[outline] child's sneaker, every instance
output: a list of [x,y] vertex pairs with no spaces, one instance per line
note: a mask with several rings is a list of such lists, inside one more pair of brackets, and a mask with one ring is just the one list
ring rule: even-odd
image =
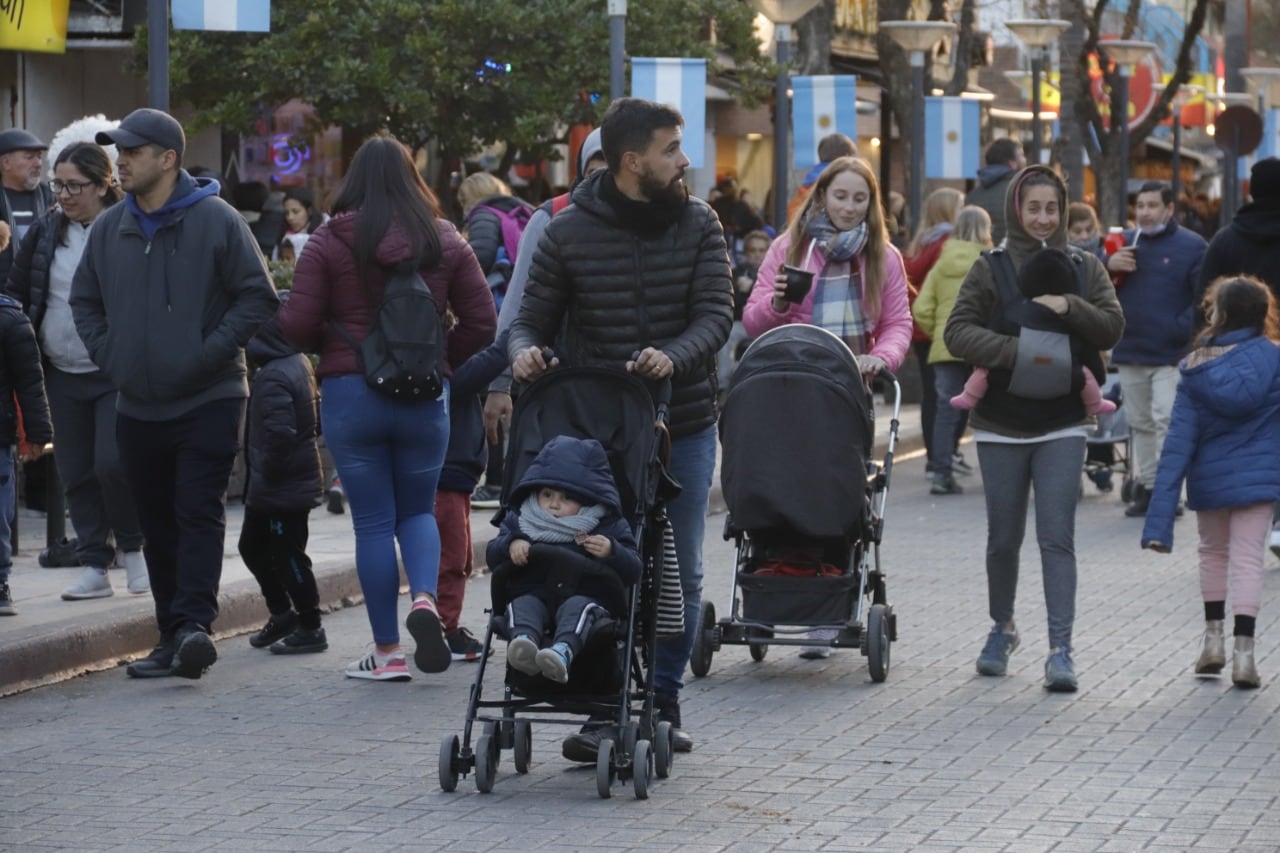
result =
[[1002,676],[1006,674],[1009,657],[1020,645],[1020,637],[1015,628],[1008,630],[997,622],[989,633],[986,643],[977,660],[976,667],[979,674],[986,676]]
[[573,656],[572,651],[566,643],[559,642],[537,652],[535,658],[537,668],[545,678],[557,683],[567,683],[569,676],[568,670]]
[[404,653],[399,649],[386,655],[379,654],[376,650],[349,665],[346,671],[346,677],[379,681],[409,681],[412,677],[407,665]]
[[537,675],[541,672],[536,659],[539,651],[536,641],[527,635],[521,634],[512,639],[509,643],[507,649],[507,663],[514,669],[527,675]]
[[441,620],[435,604],[430,598],[422,598],[414,602],[406,621],[406,627],[415,642],[415,664],[419,670],[425,673],[438,673],[447,670],[452,660],[449,647],[445,639]]
[[0,616],[8,616],[17,615],[17,611],[12,598],[8,583],[0,583]]

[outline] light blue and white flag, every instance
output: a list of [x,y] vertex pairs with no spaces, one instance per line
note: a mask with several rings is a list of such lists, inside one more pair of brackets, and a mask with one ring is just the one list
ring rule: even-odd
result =
[[793,166],[798,169],[808,169],[820,162],[817,150],[819,141],[824,137],[834,133],[842,133],[854,141],[857,137],[856,75],[826,75],[822,76],[798,76],[792,78]]
[[926,97],[924,118],[925,164],[924,177],[934,179],[962,179],[975,177],[980,165],[981,141],[980,106],[979,101],[958,97],[932,97]]
[[172,22],[174,29],[218,31],[270,32],[270,0],[171,0]]
[[700,168],[704,165],[706,142],[706,59],[633,57],[631,61],[631,96],[666,104],[679,110],[685,120],[682,148],[689,159],[691,168]]

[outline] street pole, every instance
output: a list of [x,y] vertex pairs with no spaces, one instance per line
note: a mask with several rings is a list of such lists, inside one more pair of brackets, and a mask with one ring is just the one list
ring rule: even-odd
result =
[[168,112],[170,107],[169,88],[169,43],[168,0],[148,0],[148,72],[149,102],[151,107]]
[[610,52],[610,100],[616,100],[624,96],[625,60],[625,37],[627,6],[627,0],[608,0]]
[[1127,63],[1118,63],[1118,70],[1116,108],[1111,117],[1112,122],[1119,121],[1120,143],[1119,157],[1120,161],[1120,178],[1118,216],[1114,224],[1124,227],[1127,223],[1127,197],[1129,170],[1129,131],[1128,122],[1129,100],[1129,67]]
[[924,159],[924,74],[925,52],[913,49],[910,53],[912,96],[911,170],[909,186],[910,224],[904,233],[915,233],[920,221],[920,215],[922,204]]
[[1041,80],[1043,57],[1043,48],[1033,47],[1031,52],[1032,86],[1032,134],[1033,138],[1030,162],[1039,165],[1042,161],[1041,151],[1042,147],[1041,100]]
[[1177,221],[1181,190],[1180,159],[1180,152],[1182,129],[1180,117],[1181,113],[1181,108],[1175,99],[1172,121],[1173,133],[1173,145],[1171,155],[1171,162],[1172,172],[1171,187],[1173,196],[1174,214],[1175,221]]
[[790,81],[788,65],[790,57],[791,24],[775,24],[777,57],[780,68],[776,82],[775,100],[774,213],[774,227],[780,233],[787,225],[787,209],[789,197],[788,182],[789,173],[788,162],[790,115],[788,92]]
[[1230,129],[1230,142],[1225,154],[1223,166],[1223,188],[1219,227],[1223,228],[1230,224],[1240,204],[1240,193],[1238,164],[1240,155],[1240,128],[1238,122],[1232,122]]

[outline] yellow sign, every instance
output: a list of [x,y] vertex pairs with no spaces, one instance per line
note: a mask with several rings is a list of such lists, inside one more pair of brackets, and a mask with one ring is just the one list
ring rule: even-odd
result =
[[70,0],[0,0],[0,50],[11,50],[56,53],[65,53]]

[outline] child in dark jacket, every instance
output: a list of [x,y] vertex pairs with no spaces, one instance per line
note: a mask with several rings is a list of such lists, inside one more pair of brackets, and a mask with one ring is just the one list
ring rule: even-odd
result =
[[473,570],[473,553],[470,523],[471,497],[486,466],[489,452],[484,429],[481,394],[507,367],[506,345],[509,332],[504,331],[489,347],[475,354],[454,371],[450,383],[450,436],[435,498],[435,512],[441,540],[441,551],[437,589],[437,605],[452,661],[478,661],[484,646],[459,622],[468,580]]
[[1209,289],[1203,301],[1207,327],[1197,338],[1195,349],[1181,362],[1179,384],[1142,534],[1142,547],[1165,553],[1172,550],[1174,519],[1185,477],[1188,506],[1197,512],[1200,587],[1206,621],[1201,653],[1193,668],[1196,674],[1218,674],[1225,666],[1224,620],[1228,588],[1232,593],[1234,619],[1233,684],[1247,689],[1261,686],[1254,658],[1255,626],[1262,596],[1263,559],[1271,528],[1273,503],[1280,498],[1280,321],[1274,297],[1263,282],[1250,276],[1221,277]]
[[[284,340],[278,316],[263,324],[246,346],[246,355],[259,366],[253,377],[246,421],[247,484],[244,519],[238,549],[246,565],[257,580],[271,615],[262,629],[250,636],[250,644],[257,648],[268,647],[273,654],[323,653],[328,647],[320,616],[318,589],[306,548],[309,535],[308,512],[321,503],[322,479],[317,443],[317,388],[312,363]],[[287,302],[288,292],[282,292],[281,305]]]
[[23,463],[38,458],[43,454],[45,445],[54,439],[45,391],[41,357],[33,328],[20,302],[6,295],[0,295],[0,616],[17,614],[8,583],[8,578],[12,567],[11,524],[16,508],[16,473],[12,448],[19,438],[19,417],[25,432],[19,455]]
[[[1016,309],[1017,323],[1024,329],[1063,333],[1070,336],[1072,381],[1072,391],[1079,393],[1087,414],[1106,414],[1116,411],[1116,404],[1102,395],[1099,377],[1105,378],[1105,368],[1098,350],[1091,350],[1083,340],[1071,333],[1065,322],[1039,298],[1053,296],[1063,296],[1078,292],[1078,281],[1075,261],[1067,254],[1058,249],[1046,248],[1027,259],[1017,277],[1018,288],[1027,301]],[[952,407],[963,410],[973,409],[984,397],[991,382],[999,382],[1007,389],[1011,372],[1003,369],[992,376],[986,367],[974,367],[961,393],[950,400]]]
[[610,598],[611,584],[584,573],[576,577],[558,567],[530,562],[532,544],[547,543],[599,560],[615,572],[625,588],[639,581],[641,561],[631,527],[622,517],[619,496],[604,448],[596,440],[557,436],[540,451],[511,495],[511,509],[503,520],[498,537],[489,543],[487,554],[490,567],[508,561],[521,571],[511,588],[515,594],[506,610],[512,638],[507,651],[508,664],[525,675],[541,675],[557,683],[567,683],[574,656],[580,653],[593,624],[609,610],[600,600]]

